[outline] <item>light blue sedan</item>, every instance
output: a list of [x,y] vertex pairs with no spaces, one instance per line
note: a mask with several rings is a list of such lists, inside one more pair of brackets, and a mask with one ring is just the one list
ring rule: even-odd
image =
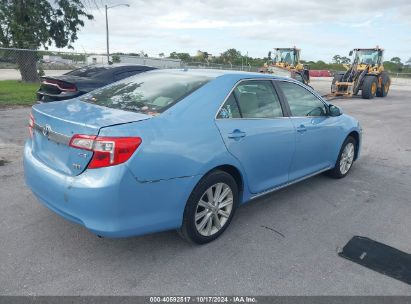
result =
[[85,226],[97,235],[109,237],[127,237],[177,228],[186,239],[199,244],[210,242],[220,236],[229,225],[238,206],[255,198],[323,172],[337,178],[346,176],[359,155],[361,140],[361,129],[357,120],[342,113],[338,107],[328,104],[311,88],[291,79],[242,72],[203,70],[158,70],[137,75],[94,91],[78,99],[35,105],[29,119],[30,138],[26,142],[24,152],[24,166],[26,182],[36,196],[44,205],[67,219]]

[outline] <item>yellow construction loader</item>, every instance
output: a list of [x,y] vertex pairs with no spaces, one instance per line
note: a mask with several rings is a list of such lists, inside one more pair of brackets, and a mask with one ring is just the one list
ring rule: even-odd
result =
[[337,72],[334,76],[331,87],[331,96],[336,96],[351,97],[358,94],[361,89],[361,97],[365,99],[370,99],[376,97],[383,97],[387,96],[391,84],[391,80],[387,72],[384,71],[383,62],[383,50],[377,46],[376,48],[364,49],[358,48],[350,51],[349,55],[354,57],[351,65],[345,65],[347,71],[343,72]]
[[276,48],[275,47],[273,57],[270,52],[268,57],[270,58],[272,57],[271,62],[265,64],[264,71],[268,73],[279,74],[279,69],[286,70],[291,73],[291,77],[304,83],[307,84],[309,83],[309,70],[307,66],[300,63],[300,49],[294,48]]

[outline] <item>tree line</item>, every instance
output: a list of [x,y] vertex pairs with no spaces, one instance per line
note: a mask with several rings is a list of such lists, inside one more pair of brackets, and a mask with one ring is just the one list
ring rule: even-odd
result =
[[[262,66],[270,61],[269,56],[263,58],[253,57],[243,54],[238,50],[234,48],[231,48],[215,56],[205,51],[198,51],[196,55],[193,56],[188,53],[180,52],[171,52],[167,58],[180,59],[185,62],[200,62],[206,64],[218,64],[242,66],[246,65],[247,66],[260,67]],[[308,65],[310,69],[319,70],[331,70],[335,71],[340,70],[345,70],[344,65],[352,63],[350,57],[342,56],[337,54],[332,57],[331,62],[326,62],[321,60],[313,61],[299,60],[304,64]],[[411,73],[411,56],[404,64],[399,57],[393,57],[388,61],[384,61],[384,66],[387,71],[392,72],[396,72]],[[160,53],[158,57],[166,57],[164,53]]]

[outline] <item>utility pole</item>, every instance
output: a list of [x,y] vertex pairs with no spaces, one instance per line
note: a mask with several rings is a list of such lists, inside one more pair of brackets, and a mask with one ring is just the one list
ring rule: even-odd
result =
[[106,26],[106,41],[107,57],[107,64],[110,64],[110,60],[109,47],[109,35],[108,18],[108,7],[109,6],[105,5],[105,10]]
[[119,4],[108,7],[109,6],[105,5],[105,10],[106,28],[106,45],[107,51],[106,49],[107,55],[107,63],[110,64],[110,60],[109,45],[109,33],[108,16],[108,9],[115,8],[113,7],[123,6],[130,7],[130,5],[128,4]]

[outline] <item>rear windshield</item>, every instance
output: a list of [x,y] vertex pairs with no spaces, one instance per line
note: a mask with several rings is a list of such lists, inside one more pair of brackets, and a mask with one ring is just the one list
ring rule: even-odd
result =
[[82,97],[81,100],[87,102],[111,108],[119,109],[153,115],[161,113],[211,80],[212,78],[204,76],[180,73],[163,73],[159,72],[151,73],[149,72],[130,77],[110,85],[96,90]]
[[68,73],[65,74],[68,75],[83,77],[92,77],[106,71],[109,68],[105,67],[86,67],[78,69],[72,71]]

